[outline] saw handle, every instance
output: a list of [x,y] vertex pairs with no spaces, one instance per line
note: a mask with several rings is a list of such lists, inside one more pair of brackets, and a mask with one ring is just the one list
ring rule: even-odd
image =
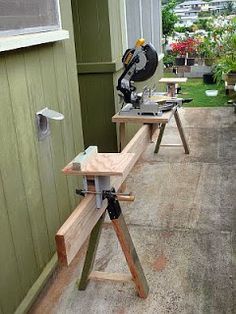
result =
[[137,40],[135,46],[137,48],[143,46],[145,42],[145,39],[143,38],[141,38]]

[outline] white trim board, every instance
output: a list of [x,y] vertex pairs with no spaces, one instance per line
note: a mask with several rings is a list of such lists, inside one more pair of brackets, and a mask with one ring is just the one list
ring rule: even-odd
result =
[[57,30],[55,31],[48,31],[30,34],[19,35],[11,36],[6,36],[0,37],[0,52],[12,50],[41,44],[58,41],[64,40],[69,38],[69,32],[65,30]]

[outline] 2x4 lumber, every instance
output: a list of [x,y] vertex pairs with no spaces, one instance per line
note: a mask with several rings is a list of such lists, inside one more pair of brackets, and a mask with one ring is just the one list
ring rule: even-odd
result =
[[88,247],[82,272],[82,275],[78,284],[78,289],[81,290],[85,290],[88,284],[90,277],[89,279],[94,264],[99,241],[101,235],[102,227],[105,217],[105,211],[94,227],[90,235],[89,244],[88,242]]
[[[94,195],[86,195],[70,216],[58,231],[55,238],[56,240],[57,251],[59,260],[62,265],[69,265],[80,249],[90,234],[93,228],[105,210],[107,205],[105,200],[102,208],[98,209],[96,207],[96,199]],[[121,153],[135,153],[134,157],[130,166],[130,171],[150,142],[150,126],[144,125],[139,130]],[[121,177],[112,177],[111,184],[117,191],[121,185],[125,180],[129,173],[127,172]]]
[[164,147],[181,147],[184,145],[180,144],[162,144],[159,146]]
[[98,271],[92,271],[90,275],[89,274],[89,278],[90,280],[103,281],[107,281],[124,282],[132,282],[133,280],[132,276],[127,274],[115,273],[104,272]]
[[125,256],[129,269],[132,275],[133,280],[135,284],[138,295],[142,298],[147,298],[149,290],[148,284],[145,276],[140,262],[131,237],[128,228],[124,219],[123,214],[121,214],[118,219],[111,220],[120,244],[123,252]]
[[162,124],[161,126],[159,135],[157,141],[155,148],[154,153],[158,153],[162,139],[164,132],[166,124]]
[[175,119],[180,136],[185,150],[185,154],[189,154],[190,152],[190,150],[187,142],[186,139],[182,125],[179,115],[178,111],[176,110],[174,114]]

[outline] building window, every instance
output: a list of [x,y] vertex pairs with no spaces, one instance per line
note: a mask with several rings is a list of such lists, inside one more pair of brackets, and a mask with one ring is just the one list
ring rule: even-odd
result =
[[0,0],[0,36],[15,35],[19,35],[29,33],[34,33],[55,30],[57,30],[61,28],[60,14],[59,9],[59,0]]

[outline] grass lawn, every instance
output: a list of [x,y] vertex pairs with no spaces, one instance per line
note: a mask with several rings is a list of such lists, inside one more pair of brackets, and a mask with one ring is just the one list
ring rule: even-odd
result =
[[[193,101],[184,105],[186,107],[211,107],[228,106],[227,102],[230,98],[231,97],[225,95],[224,84],[220,85],[212,84],[210,85],[204,84],[202,78],[189,78],[187,82],[188,83],[185,83],[181,84],[181,89],[182,87],[181,94],[178,96],[185,98],[193,98]],[[205,91],[210,89],[216,89],[219,91],[218,96],[214,97],[212,97],[206,96]],[[175,75],[167,73],[166,72],[165,77],[175,77]]]

